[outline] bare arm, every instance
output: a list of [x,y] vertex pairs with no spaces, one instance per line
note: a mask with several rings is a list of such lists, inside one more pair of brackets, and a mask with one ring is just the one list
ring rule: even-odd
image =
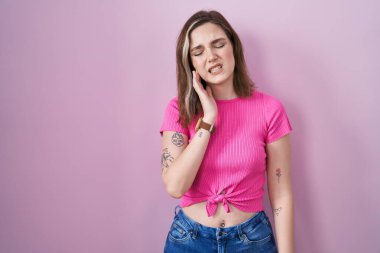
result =
[[[197,132],[190,143],[188,143],[188,137],[180,133],[171,131],[163,131],[162,148],[162,178],[168,193],[175,198],[181,198],[184,193],[191,187],[198,171],[208,145],[211,134],[210,132],[201,128]],[[206,90],[201,84],[201,77],[197,71],[193,71],[193,87],[199,96],[204,114],[203,121],[210,124],[214,124],[217,116],[217,106],[214,98],[213,97],[211,88],[207,85]],[[183,143],[180,146],[178,141],[173,141],[173,134],[177,134],[177,137],[182,136]]]
[[274,213],[275,229],[278,247],[280,253],[294,253],[294,215],[293,198],[291,178],[290,168],[291,166],[291,149],[290,136],[287,135],[271,143],[267,144],[266,148],[267,156],[267,172],[268,176],[267,179],[268,191],[271,204]]
[[[187,136],[177,132],[168,131],[164,131],[162,142],[162,178],[168,193],[175,198],[181,198],[184,193],[190,188],[195,178],[202,160],[209,141],[210,135],[207,130],[200,129],[189,144],[187,141]],[[173,143],[169,143],[172,137],[179,134],[183,136],[186,141],[182,147],[176,147]]]
[[[164,131],[162,141],[162,157],[161,161],[162,165],[162,178],[168,193],[175,198],[181,198],[184,193],[190,188],[195,178],[203,158],[208,145],[211,133],[208,131],[201,128],[197,132],[190,143],[188,143],[188,137],[185,135],[177,132],[169,131]],[[203,120],[208,123],[213,124],[215,120],[208,118],[204,118]]]

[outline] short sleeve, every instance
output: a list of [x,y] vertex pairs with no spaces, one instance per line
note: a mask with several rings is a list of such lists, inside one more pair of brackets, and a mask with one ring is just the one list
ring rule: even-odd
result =
[[276,98],[271,96],[266,105],[266,114],[267,128],[267,132],[266,143],[270,143],[274,141],[279,139],[292,131],[292,127],[291,125],[285,109],[282,103]]
[[180,123],[179,120],[179,114],[178,99],[179,98],[175,97],[174,98],[170,100],[166,107],[164,116],[160,131],[161,136],[163,135],[163,131],[176,131],[185,134],[189,137],[190,136],[188,128],[183,128]]

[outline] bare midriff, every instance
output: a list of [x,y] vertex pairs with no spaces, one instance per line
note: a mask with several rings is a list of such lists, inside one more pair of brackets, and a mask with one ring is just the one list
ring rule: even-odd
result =
[[246,221],[253,216],[256,212],[245,212],[238,209],[232,205],[228,203],[230,210],[228,214],[222,206],[222,203],[218,203],[218,206],[215,215],[208,218],[206,210],[206,205],[207,201],[203,202],[197,203],[186,207],[182,207],[183,212],[189,217],[193,220],[205,226],[217,228],[224,227],[229,227],[237,225]]

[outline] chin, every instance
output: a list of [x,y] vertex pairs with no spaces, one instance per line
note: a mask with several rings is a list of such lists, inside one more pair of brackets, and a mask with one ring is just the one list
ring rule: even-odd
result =
[[206,83],[214,84],[218,84],[226,82],[230,77],[231,79],[231,75],[227,77],[220,75],[222,76],[217,75],[219,76],[215,76],[214,78],[209,78],[211,79],[206,80]]

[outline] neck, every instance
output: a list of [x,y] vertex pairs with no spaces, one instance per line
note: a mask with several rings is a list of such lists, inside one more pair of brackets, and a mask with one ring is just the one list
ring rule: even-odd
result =
[[211,87],[213,95],[214,98],[220,100],[227,100],[232,99],[237,97],[237,95],[234,90],[233,84],[233,80],[234,79],[230,78],[222,83],[215,84],[211,83],[209,83],[207,84]]

